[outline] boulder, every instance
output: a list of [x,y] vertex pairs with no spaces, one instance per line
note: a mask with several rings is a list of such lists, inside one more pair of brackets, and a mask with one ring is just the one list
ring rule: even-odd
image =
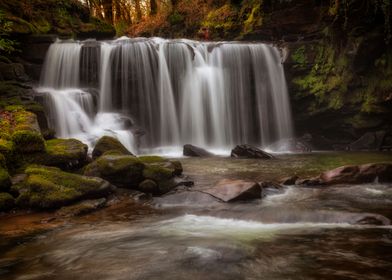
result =
[[321,173],[319,177],[325,184],[356,184],[373,182],[377,180],[380,182],[392,182],[392,163],[374,163],[370,164],[345,166]]
[[186,144],[183,148],[183,154],[184,156],[195,157],[210,157],[215,155],[211,153],[204,149],[190,144]]
[[202,191],[209,194],[225,202],[241,201],[245,200],[258,199],[262,197],[262,188],[258,183],[249,181],[224,179],[220,181],[213,187],[209,189]]
[[267,159],[273,159],[274,157],[270,154],[256,147],[249,145],[244,144],[246,145],[237,145],[231,152],[231,157],[238,158],[248,158]]
[[157,184],[157,191],[152,194],[162,194],[166,193],[175,188],[178,184],[176,180],[174,180],[175,175],[173,174],[173,170],[159,165],[146,165],[145,169],[143,171],[143,177],[147,179],[149,179],[153,181]]
[[84,144],[80,141],[75,139],[54,139],[46,141],[46,153],[41,155],[37,160],[39,164],[58,167],[64,169],[71,169],[78,168],[82,166],[87,162],[87,158],[88,146]]
[[299,177],[294,175],[295,176],[286,177],[281,180],[281,184],[284,185],[295,185],[296,181],[300,178]]
[[6,193],[0,193],[0,212],[4,211],[8,211],[12,209],[13,208],[15,204],[15,200],[10,194]]
[[95,159],[101,156],[102,155],[106,152],[110,151],[114,151],[118,153],[118,154],[127,155],[131,155],[133,154],[129,151],[127,149],[119,140],[113,137],[109,136],[102,136],[98,141],[95,146],[93,151],[92,154],[93,159]]
[[87,214],[93,212],[102,208],[105,206],[107,201],[106,198],[99,198],[101,199],[88,200],[82,201],[73,205],[63,207],[56,212],[56,215],[64,217],[68,217],[79,216]]
[[182,165],[180,161],[173,160],[169,160],[159,156],[140,156],[139,158],[141,162],[142,162],[146,165],[152,165],[159,166],[170,169],[172,171],[173,175],[178,176],[182,174],[183,170]]
[[83,199],[98,198],[104,197],[110,194],[115,188],[108,182],[100,178],[90,177],[64,172],[57,168],[37,165],[33,165],[28,167],[27,167],[25,171],[27,175],[26,179],[19,185],[18,190],[20,194],[16,201],[18,206],[23,207],[42,209],[49,209],[58,208],[79,201]]
[[385,131],[378,131],[376,132],[368,132],[366,133],[357,140],[352,143],[348,145],[347,149],[352,151],[371,150],[381,150],[381,149],[386,133]]
[[140,159],[134,156],[130,155],[103,155],[85,167],[84,175],[89,176],[99,177],[104,179],[119,187],[130,188],[137,188],[139,184],[144,180],[143,172],[145,165]]
[[11,180],[8,172],[7,169],[1,166],[0,167],[0,192],[8,192],[11,185]]
[[20,130],[15,132],[14,132],[12,136],[12,140],[16,152],[26,154],[40,152],[45,152],[45,143],[43,138],[40,133],[34,131],[26,130]]
[[158,184],[154,181],[150,179],[146,179],[139,184],[138,188],[141,192],[146,193],[156,194],[159,193],[159,189]]

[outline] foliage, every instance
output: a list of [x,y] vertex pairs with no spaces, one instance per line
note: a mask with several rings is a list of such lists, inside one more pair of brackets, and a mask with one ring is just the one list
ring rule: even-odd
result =
[[12,22],[6,19],[4,11],[0,10],[0,51],[3,52],[8,53],[8,54],[15,51],[17,45],[16,41],[9,39],[8,36],[12,29]]

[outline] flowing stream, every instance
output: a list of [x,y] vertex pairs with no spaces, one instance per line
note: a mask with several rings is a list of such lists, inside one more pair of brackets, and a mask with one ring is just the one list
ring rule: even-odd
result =
[[[92,146],[98,137],[104,134],[109,134],[117,137],[133,152],[169,151],[188,143],[212,149],[230,149],[236,144],[247,143],[264,147],[276,141],[292,137],[292,128],[290,108],[285,78],[279,50],[272,46],[260,43],[224,42],[202,42],[187,40],[166,40],[159,38],[140,38],[132,39],[124,37],[116,40],[100,42],[94,41],[58,41],[51,45],[46,58],[42,73],[39,91],[47,94],[48,108],[52,125],[59,137],[74,137],[86,142]],[[143,134],[139,143],[134,139]]]
[[[196,184],[190,191],[180,191],[152,200],[153,211],[146,211],[141,204],[107,208],[81,218],[72,220],[60,228],[39,234],[10,246],[5,239],[5,245],[0,240],[0,278],[5,280],[88,279],[130,279],[134,280],[157,279],[210,279],[214,280],[233,279],[332,279],[389,279],[392,274],[392,226],[388,223],[392,216],[392,186],[387,184],[339,185],[331,187],[310,187],[289,186],[280,191],[268,193],[261,199],[245,202],[223,203],[202,192],[204,188],[214,185],[217,180],[231,176],[235,178],[259,180],[263,178],[271,179],[282,175],[277,170],[284,162],[291,167],[304,162],[312,163],[310,156],[285,155],[268,162],[257,160],[234,160],[222,158],[200,159],[191,158],[183,160],[185,174],[195,180]],[[374,225],[361,222],[375,219],[385,225]]]

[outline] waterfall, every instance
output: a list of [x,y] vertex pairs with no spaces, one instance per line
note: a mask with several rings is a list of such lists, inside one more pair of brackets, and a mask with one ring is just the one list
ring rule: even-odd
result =
[[[276,141],[293,136],[290,107],[284,73],[279,50],[271,45],[259,43],[225,42],[201,42],[189,40],[167,40],[159,38],[122,38],[116,40],[103,42],[91,41],[56,41],[50,48],[47,55],[41,77],[40,92],[47,92],[51,103],[50,114],[57,135],[61,137],[74,137],[85,140],[92,145],[100,135],[114,135],[135,152],[135,145],[130,129],[144,131],[144,136],[140,139],[141,148],[148,151],[161,147],[179,147],[188,143],[211,149],[230,149],[233,145],[246,143],[264,147]],[[98,92],[96,98],[92,92]],[[131,121],[124,121],[128,117]]]

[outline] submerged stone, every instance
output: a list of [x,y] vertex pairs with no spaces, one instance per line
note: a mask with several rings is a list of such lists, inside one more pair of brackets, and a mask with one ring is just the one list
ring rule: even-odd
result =
[[236,180],[224,179],[220,181],[215,186],[209,189],[202,191],[209,194],[225,202],[241,201],[254,199],[258,199],[262,197],[262,188],[258,183],[254,182],[247,181],[241,180]]
[[85,215],[100,209],[104,207],[107,201],[106,198],[99,198],[101,199],[88,200],[82,201],[73,205],[69,206],[65,206],[56,212],[56,215],[61,216],[68,217]]
[[325,184],[348,184],[367,183],[377,181],[381,183],[388,182],[392,182],[392,163],[370,163],[372,164],[356,165],[344,166],[328,171],[322,173],[319,177]]
[[110,183],[100,178],[82,176],[61,171],[59,168],[34,165],[29,167],[25,170],[27,177],[20,185],[18,189],[20,194],[16,201],[19,207],[25,207],[43,209],[58,208],[73,203],[82,199],[104,197],[111,193],[114,189]]

